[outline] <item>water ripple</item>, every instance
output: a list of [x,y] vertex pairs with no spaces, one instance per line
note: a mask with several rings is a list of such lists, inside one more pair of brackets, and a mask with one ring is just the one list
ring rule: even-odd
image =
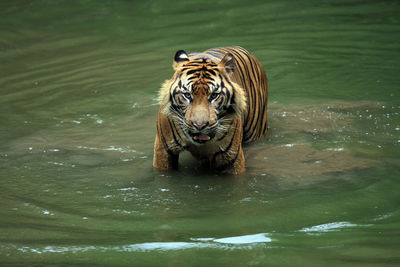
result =
[[363,225],[359,225],[348,222],[333,222],[331,223],[323,224],[310,227],[303,228],[298,232],[313,233],[320,233],[336,231],[346,228],[353,227],[361,226]]

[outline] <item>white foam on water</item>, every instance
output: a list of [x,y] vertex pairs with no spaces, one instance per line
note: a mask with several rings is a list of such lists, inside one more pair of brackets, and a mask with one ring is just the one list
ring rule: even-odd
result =
[[353,224],[349,222],[332,222],[334,223],[330,223],[318,225],[310,227],[303,228],[298,232],[307,232],[305,233],[314,232],[326,232],[337,231],[343,228],[359,226],[357,224]]
[[272,239],[266,236],[268,234],[264,233],[258,233],[260,234],[246,235],[233,237],[221,238],[212,240],[215,242],[226,244],[242,244],[261,243],[267,243],[272,242]]
[[205,248],[216,247],[211,244],[205,244],[193,242],[148,242],[150,243],[146,243],[127,245],[120,247],[116,247],[115,250],[119,250],[131,252],[136,251],[167,251],[182,250],[196,248]]
[[94,250],[104,252],[110,251],[123,252],[137,252],[160,251],[171,251],[191,249],[201,249],[208,248],[230,250],[246,250],[251,249],[263,243],[267,243],[272,242],[272,239],[268,237],[266,233],[258,233],[260,234],[247,235],[214,239],[216,238],[190,238],[191,242],[149,242],[117,246],[46,246],[42,248],[37,248],[25,246],[16,249],[25,253],[35,253],[39,254],[46,253],[81,253]]

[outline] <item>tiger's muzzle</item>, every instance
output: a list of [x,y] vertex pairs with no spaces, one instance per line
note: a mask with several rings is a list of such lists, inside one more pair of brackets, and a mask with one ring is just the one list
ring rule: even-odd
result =
[[214,138],[215,134],[211,132],[207,133],[199,132],[194,132],[189,130],[188,133],[191,138],[194,142],[199,144],[203,144],[209,141]]
[[188,131],[188,133],[191,138],[195,143],[202,144],[206,143],[206,142],[211,140],[215,135],[209,126],[209,122],[202,122],[192,121],[191,123],[193,127],[191,127]]

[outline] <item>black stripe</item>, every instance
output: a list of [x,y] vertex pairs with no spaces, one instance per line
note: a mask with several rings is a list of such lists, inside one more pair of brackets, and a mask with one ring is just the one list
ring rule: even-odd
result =
[[211,69],[207,69],[208,72],[212,74],[210,75],[214,75],[215,76],[216,75],[215,71]]
[[178,146],[182,148],[184,146],[177,140],[174,130],[174,128],[169,118],[168,117],[168,121],[173,137],[174,141]]
[[220,95],[219,99],[216,100],[218,104],[217,108],[215,109],[219,110],[223,110],[222,109],[224,106],[225,102],[221,100],[225,100],[223,98],[225,97],[221,96]]
[[262,132],[264,121],[263,119],[264,117],[265,106],[262,105],[262,101],[260,96],[259,106],[260,104],[259,119],[259,120],[257,124],[257,136],[258,134],[257,138],[258,138],[263,134]]
[[[262,103],[259,102],[262,101],[261,97],[260,88],[261,90],[259,82],[256,80],[252,79],[252,77],[249,77],[252,86],[251,87],[253,90],[255,94],[254,97],[254,102],[255,106],[253,107],[254,111],[258,110],[258,112],[256,114],[258,119],[262,108]],[[256,119],[254,127],[253,125],[253,121],[254,123],[255,116],[254,116],[249,126],[250,129],[253,129],[253,132],[252,136],[253,136],[257,133],[254,130],[257,130],[257,124],[261,123],[257,120]],[[247,53],[245,54],[248,59],[252,72],[248,74],[250,75],[248,76],[252,76],[256,79],[255,74],[252,60],[248,54]],[[256,82],[258,86],[257,86],[259,90],[256,90],[256,86],[255,86],[254,82]]]
[[[177,76],[179,75],[175,76],[174,74],[175,78],[174,79],[170,84],[174,84],[178,78],[179,80],[181,76],[182,75]],[[171,78],[171,80],[172,80],[172,79]]]
[[[182,107],[182,106],[175,105],[174,103],[171,103],[171,109],[176,112],[180,114],[182,113],[180,112]],[[180,98],[179,101],[181,102]]]
[[[231,102],[231,94],[228,88],[224,87],[226,88],[225,92],[224,92],[226,96],[228,101],[226,102],[229,103]],[[222,90],[221,91],[222,93]]]
[[[236,69],[239,69],[240,73],[242,77],[241,82],[242,80],[242,84],[246,79],[245,74],[243,72],[242,68],[240,68],[239,62],[235,62],[236,67],[237,67]],[[239,59],[243,65],[244,67],[245,65],[242,59],[238,57],[240,56],[234,54],[236,53],[233,51],[232,51],[236,61],[237,60]],[[233,70],[235,71],[235,69]]]
[[162,130],[161,125],[159,127],[161,134],[161,140],[166,150],[169,155],[176,155],[173,152],[168,146],[166,141]]
[[229,114],[234,114],[235,112],[235,111],[232,106],[227,106],[229,107],[224,106],[224,108],[221,113],[220,113],[216,116],[218,116],[218,119],[220,119],[226,115]]
[[230,142],[226,148],[219,151],[214,154],[212,161],[214,163],[216,161],[216,157],[221,154],[225,153],[229,151],[233,143],[233,139],[234,140],[237,129],[238,128],[235,128],[235,132],[233,133],[232,138],[230,141]]
[[[228,101],[229,102],[231,102],[231,100],[234,96],[234,91],[235,87],[233,85],[230,81],[230,80],[225,77],[221,75],[220,74],[221,83],[221,87],[226,88],[227,88],[227,91],[229,91],[228,89],[223,82],[223,80],[227,80],[225,81],[230,85],[233,90],[232,95],[232,96],[231,98],[229,94]],[[243,89],[244,91],[244,88]]]
[[193,69],[189,71],[188,70],[187,75],[191,75],[199,71],[199,69]]
[[[175,95],[178,93],[177,89],[179,88],[177,87],[176,86],[173,90],[172,94]],[[180,86],[179,85],[179,87],[180,87]]]
[[[267,124],[268,124],[266,119],[264,122],[264,112],[265,113],[267,109],[266,106],[264,106],[261,119],[262,119],[263,126],[262,124],[260,135],[263,135],[264,134],[267,127],[268,127]],[[266,118],[267,116],[267,114],[265,114]]]
[[181,108],[179,107],[184,106],[184,102],[180,99],[182,98],[178,98],[179,104],[178,102],[179,105],[174,106],[179,108]]
[[176,125],[174,120],[172,120],[172,123],[175,129],[176,129],[176,133],[177,133],[179,139],[182,140],[182,138]]
[[230,131],[232,127],[232,126],[235,121],[231,121],[233,122],[231,123],[229,129],[222,135],[224,136],[222,136],[218,139],[216,140],[219,141],[220,141],[224,139]]
[[[242,84],[246,81],[248,81],[250,86],[248,86],[249,88],[246,85],[248,98],[247,113],[247,117],[248,119],[253,107],[253,110],[255,110],[256,104],[255,102],[257,98],[256,91],[255,93],[253,81],[250,78],[249,70],[248,69],[243,57],[236,51],[232,51],[233,53],[240,61],[242,63],[247,75],[246,76],[247,79],[242,80]],[[251,121],[247,120],[244,124],[243,122],[243,128],[246,129],[244,135],[247,136],[249,131],[251,130],[251,127],[253,123],[255,116],[251,116]],[[241,69],[239,68],[243,76],[244,77],[245,77]],[[250,105],[250,100],[251,102],[252,105]]]
[[[257,127],[257,123],[259,120],[260,111],[259,108],[260,105],[259,104],[260,98],[258,94],[256,94],[254,100],[254,104],[253,108],[254,114],[251,119],[251,122],[249,126],[249,131],[251,131],[250,138],[253,138],[256,134]],[[257,110],[258,108],[258,112],[256,112]]]
[[239,144],[238,149],[234,158],[227,163],[223,165],[216,167],[217,172],[218,171],[222,171],[232,166],[235,162],[237,160],[240,149],[240,145]]

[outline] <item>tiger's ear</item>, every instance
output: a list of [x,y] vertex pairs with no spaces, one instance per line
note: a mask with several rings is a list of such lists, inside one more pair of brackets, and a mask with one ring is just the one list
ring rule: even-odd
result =
[[180,50],[176,52],[174,59],[173,66],[175,70],[181,63],[189,60],[189,56],[187,54],[184,50]]
[[223,67],[224,67],[227,73],[229,74],[233,73],[234,70],[235,60],[234,56],[230,53],[228,52],[222,59],[219,64]]

